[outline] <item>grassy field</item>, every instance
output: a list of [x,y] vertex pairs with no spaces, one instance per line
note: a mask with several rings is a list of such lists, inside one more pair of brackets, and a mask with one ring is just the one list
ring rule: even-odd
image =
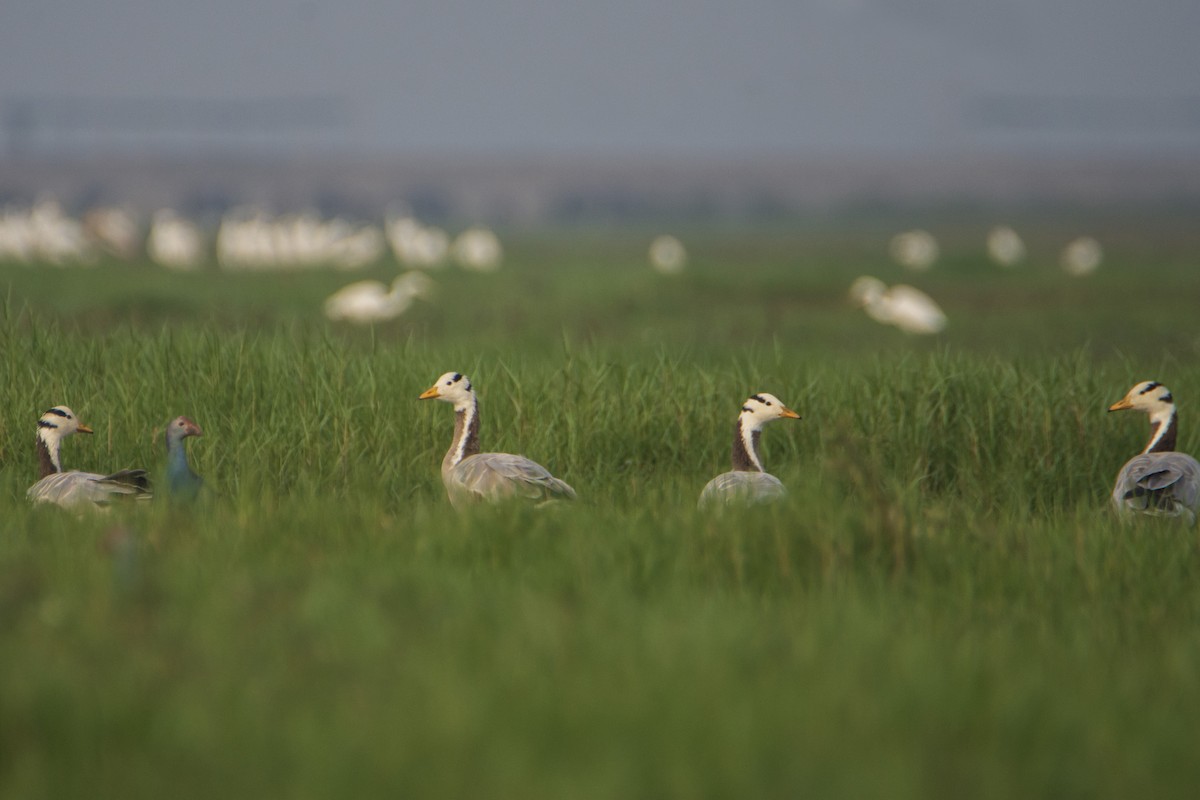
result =
[[[1126,218],[1101,222],[1108,261],[1088,280],[1066,278],[1054,263],[1074,224],[1026,226],[1031,263],[1004,273],[982,258],[983,227],[960,222],[940,230],[946,255],[931,274],[907,277],[887,262],[885,227],[686,231],[693,259],[686,275],[668,279],[646,269],[642,232],[587,230],[510,237],[505,269],[494,275],[438,272],[439,294],[397,322],[362,331],[324,323],[319,304],[347,275],[169,275],[142,264],[68,270],[0,265],[0,626],[0,797],[888,797],[1192,797],[1200,777],[1200,537],[1170,524],[1119,525],[1106,507],[1112,476],[1148,435],[1145,419],[1104,413],[1138,379],[1167,382],[1182,406],[1181,449],[1200,451],[1198,233],[1185,225]],[[97,431],[66,443],[67,468],[161,467],[163,425],[182,412],[206,429],[189,452],[214,495],[186,514],[163,504],[86,520],[27,505],[37,415],[65,402]],[[450,510],[437,471],[453,427],[451,409],[416,396],[447,369],[469,373],[482,399],[484,449],[526,453],[572,484],[581,498],[570,507]],[[730,431],[741,400],[758,389],[775,393],[804,416],[764,432],[764,461],[791,491],[781,506],[710,517],[694,509],[701,486],[727,465]],[[916,283],[943,302],[951,327],[936,339],[914,339],[875,324],[844,301],[849,282],[860,273]]]

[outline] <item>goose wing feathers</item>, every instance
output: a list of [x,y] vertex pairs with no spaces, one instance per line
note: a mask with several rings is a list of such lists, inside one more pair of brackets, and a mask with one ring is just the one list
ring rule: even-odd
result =
[[508,497],[522,497],[536,500],[575,499],[576,494],[573,488],[565,482],[555,477],[541,465],[523,456],[501,453],[481,453],[466,458],[451,470],[447,477],[447,485],[451,490],[452,500],[471,499],[497,500]]
[[65,507],[73,507],[86,504],[102,506],[124,497],[135,499],[149,499],[152,495],[146,471],[141,469],[130,469],[107,475],[77,471],[55,473],[42,478],[28,490],[27,495],[33,503],[51,503]]
[[774,476],[765,472],[734,471],[721,474],[712,479],[702,490],[699,503],[701,509],[714,504],[745,503],[749,504],[769,501],[780,498],[785,495],[786,491],[781,481]]
[[1125,464],[1118,475],[1112,497],[1117,509],[1176,516],[1189,516],[1194,519],[1200,508],[1200,462],[1188,454],[1176,452],[1140,454]]

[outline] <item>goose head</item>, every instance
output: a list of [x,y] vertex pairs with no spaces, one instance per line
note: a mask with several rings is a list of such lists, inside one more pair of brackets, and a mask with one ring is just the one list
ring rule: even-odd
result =
[[470,380],[463,374],[456,372],[447,372],[438,378],[434,384],[420,395],[418,399],[436,399],[453,404],[456,409],[468,406],[474,403],[475,397]]
[[751,431],[760,430],[765,424],[781,419],[800,419],[800,415],[786,406],[774,395],[767,393],[758,393],[747,399],[743,405],[739,416],[739,420],[744,429]]
[[1108,412],[1123,410],[1138,410],[1148,414],[1153,418],[1170,415],[1174,410],[1173,396],[1169,389],[1156,381],[1143,381],[1134,385],[1122,399],[1108,407]]
[[203,436],[203,431],[196,423],[185,416],[179,416],[172,421],[168,426],[166,432],[166,440],[169,447],[180,442],[184,439],[192,436],[199,437]]
[[88,426],[82,423],[74,413],[67,406],[56,406],[44,412],[38,421],[38,433],[41,438],[48,441],[58,441],[65,437],[75,433],[83,433],[92,434],[93,430]]
[[55,406],[42,414],[38,421],[37,440],[44,475],[61,471],[60,450],[64,438],[75,433],[93,433],[92,429],[81,422],[71,409],[65,406]]

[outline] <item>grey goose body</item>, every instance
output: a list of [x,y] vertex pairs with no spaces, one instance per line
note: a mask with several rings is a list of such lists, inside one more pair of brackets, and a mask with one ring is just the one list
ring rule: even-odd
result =
[[786,491],[781,481],[764,470],[758,450],[759,437],[764,426],[778,419],[800,419],[799,415],[786,406],[773,395],[759,392],[745,401],[735,424],[731,456],[732,470],[717,476],[708,482],[700,494],[699,505],[701,509],[734,504],[753,504],[773,501],[785,497]]
[[1118,512],[1180,518],[1193,525],[1200,510],[1200,462],[1188,454],[1175,451],[1178,429],[1177,415],[1172,392],[1157,381],[1143,381],[1132,387],[1123,399],[1109,406],[1109,411],[1138,410],[1148,415],[1152,429],[1151,437],[1144,451],[1126,462],[1117,475],[1112,494],[1112,502]]
[[38,421],[37,444],[40,472],[39,480],[27,490],[27,496],[34,504],[47,503],[70,509],[103,508],[120,499],[149,499],[152,495],[146,470],[128,469],[109,474],[62,470],[60,456],[63,439],[76,433],[93,433],[92,429],[82,423],[70,409],[64,406],[57,406],[45,412]]
[[555,500],[576,499],[575,490],[564,481],[553,476],[545,467],[521,455],[481,452],[479,442],[480,421],[478,401],[469,379],[457,372],[448,372],[441,376],[434,385],[420,395],[420,399],[436,399],[453,404],[455,411],[455,425],[452,443],[443,460],[441,472],[449,500],[456,509],[478,501],[494,502],[510,499],[522,499],[539,503]]

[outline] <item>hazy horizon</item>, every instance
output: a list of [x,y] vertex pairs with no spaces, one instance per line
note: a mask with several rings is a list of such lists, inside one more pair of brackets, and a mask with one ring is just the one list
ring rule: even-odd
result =
[[227,0],[170,9],[144,0],[118,0],[101,9],[80,0],[65,0],[54,7],[28,5],[6,9],[0,32],[0,152],[11,156],[83,153],[346,155],[456,155],[755,157],[764,155],[1029,154],[1153,155],[1200,152],[1200,47],[1200,5],[1153,0],[1134,8],[1122,3],[1063,0],[1050,9],[1035,0],[989,3],[946,0],[820,0],[802,5],[778,0],[750,0],[735,8],[718,2],[612,2],[599,6],[554,6],[522,0],[457,4],[355,0],[337,4],[264,0],[252,8]]

